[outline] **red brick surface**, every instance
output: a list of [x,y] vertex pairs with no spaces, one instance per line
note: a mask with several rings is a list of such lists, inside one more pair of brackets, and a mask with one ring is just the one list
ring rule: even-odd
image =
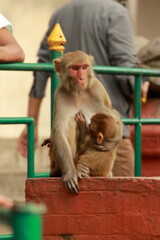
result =
[[[26,200],[29,202],[44,202],[47,206],[48,210],[44,218],[44,240],[98,240],[142,240],[156,240],[160,239],[160,179],[136,178],[85,178],[80,181],[80,191],[78,195],[74,195],[68,192],[64,187],[61,179],[55,178],[43,178],[39,179],[26,179]],[[71,235],[67,237],[64,239],[64,235]]]

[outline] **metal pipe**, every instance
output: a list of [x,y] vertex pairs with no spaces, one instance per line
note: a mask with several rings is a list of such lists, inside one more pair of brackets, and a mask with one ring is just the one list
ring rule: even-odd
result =
[[4,118],[0,118],[0,124],[27,124],[28,136],[28,145],[27,143],[28,149],[28,159],[27,164],[28,162],[27,169],[27,174],[28,178],[33,178],[34,176],[34,119],[31,117],[16,117],[18,118],[11,117],[13,118],[6,117],[2,117]]
[[36,204],[28,203],[28,204],[20,206],[16,206],[16,205],[11,209],[0,208],[0,219],[11,226],[13,230],[13,234],[1,235],[0,238],[2,240],[10,239],[11,240],[42,240],[42,214],[46,213],[46,209],[45,205]]
[[6,234],[4,235],[0,235],[0,240],[13,240],[13,234]]
[[[54,27],[47,39],[47,40],[49,47],[51,55],[51,61],[53,62],[54,59],[59,58],[62,56],[64,49],[64,45],[66,42],[66,40],[62,30],[60,26],[61,25],[57,23]],[[54,97],[55,91],[59,83],[59,80],[57,75],[55,71],[52,71],[51,74],[51,129],[52,127],[53,120],[54,106]]]
[[[135,157],[135,176],[141,176],[141,122],[140,122],[135,125],[135,135],[134,139]],[[141,75],[135,77],[135,81],[134,98],[134,118],[136,119],[140,119],[141,117],[141,83],[142,79]]]
[[28,143],[27,146],[28,150],[27,154],[28,152],[28,158],[27,173],[28,178],[33,178],[35,177],[34,162],[34,120],[29,124],[28,125],[28,140],[27,138]]
[[[111,74],[130,75],[134,75],[153,76],[160,76],[160,70],[158,69],[132,68],[123,67],[99,66],[93,66],[93,70],[97,73],[107,74]],[[4,70],[21,71],[55,71],[54,67],[52,63],[0,63],[0,70]]]
[[41,240],[42,238],[42,218],[41,214],[45,212],[45,208],[44,205],[26,204],[28,205],[21,206],[14,209],[13,210],[11,214],[11,223],[13,227],[13,230],[14,240]]
[[[55,91],[59,83],[59,80],[56,72],[54,70],[51,74],[51,91],[50,89],[51,93],[50,95],[51,97],[51,117],[50,115],[51,121],[51,130],[52,128],[53,119],[54,109],[54,99]],[[62,53],[57,51],[51,50],[51,58],[52,60],[58,58],[62,56]]]

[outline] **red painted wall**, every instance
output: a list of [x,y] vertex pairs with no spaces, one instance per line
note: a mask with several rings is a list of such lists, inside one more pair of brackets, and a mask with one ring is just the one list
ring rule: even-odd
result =
[[43,178],[39,179],[26,179],[26,198],[27,202],[44,202],[47,206],[48,210],[44,217],[44,240],[60,240],[64,239],[71,240],[141,240],[156,240],[160,239],[160,179],[136,178],[85,178],[80,181],[80,191],[78,195],[74,195],[68,192],[64,187],[60,178]]

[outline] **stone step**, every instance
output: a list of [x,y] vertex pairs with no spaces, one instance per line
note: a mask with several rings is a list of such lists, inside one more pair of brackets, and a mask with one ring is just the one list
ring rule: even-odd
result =
[[25,184],[26,176],[28,176],[24,173],[15,174],[13,173],[2,173],[4,174],[0,174],[0,194],[7,196],[11,198],[18,203],[22,203],[25,202]]

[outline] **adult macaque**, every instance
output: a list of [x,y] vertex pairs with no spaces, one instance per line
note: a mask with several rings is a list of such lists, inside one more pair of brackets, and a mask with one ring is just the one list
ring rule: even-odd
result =
[[54,117],[53,126],[51,134],[51,143],[54,147],[57,166],[56,167],[55,172],[52,172],[52,176],[56,175],[57,169],[61,168],[62,176],[65,186],[73,193],[78,193],[79,188],[78,185],[78,178],[82,178],[82,174],[75,168],[76,152],[77,145],[76,140],[77,131],[76,130],[76,123],[74,119],[75,115],[80,111],[85,118],[87,126],[89,123],[92,116],[99,112],[106,113],[108,109],[112,110],[111,102],[109,97],[105,89],[101,83],[96,77],[92,69],[93,57],[88,55],[81,51],[76,51],[65,54],[60,58],[54,60],[55,65],[55,69],[59,74],[60,83],[56,90],[55,94],[54,107]]
[[101,176],[107,177],[112,175],[112,170],[114,162],[116,155],[116,149],[118,144],[122,138],[122,122],[118,118],[118,114],[111,112],[111,115],[107,114],[102,114],[100,113],[95,115],[91,118],[91,122],[87,128],[85,121],[81,113],[78,113],[75,118],[76,121],[79,127],[79,136],[78,145],[80,145],[80,148],[78,148],[79,156],[76,165],[77,170],[81,173],[81,175],[85,177],[88,176],[103,177]]

